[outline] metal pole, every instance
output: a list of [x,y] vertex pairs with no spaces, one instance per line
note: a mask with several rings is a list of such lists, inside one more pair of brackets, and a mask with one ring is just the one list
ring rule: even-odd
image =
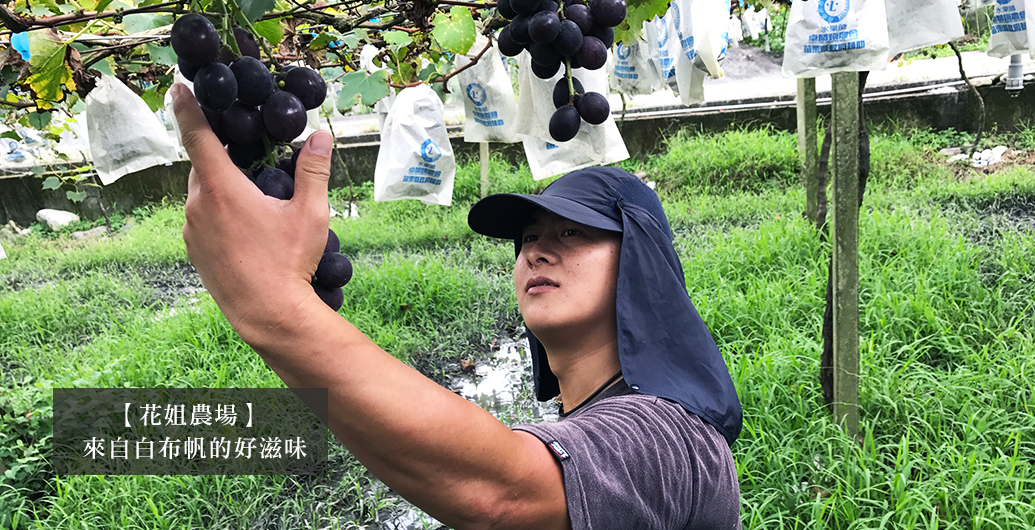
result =
[[799,155],[802,162],[802,182],[806,190],[806,218],[814,225],[817,221],[818,195],[818,160],[816,86],[815,78],[798,78],[797,83],[797,128]]
[[832,110],[834,174],[833,209],[833,248],[834,408],[835,420],[852,436],[858,433],[859,423],[858,399],[859,347],[859,281],[858,258],[859,198],[859,76],[856,71],[833,74],[832,99]]

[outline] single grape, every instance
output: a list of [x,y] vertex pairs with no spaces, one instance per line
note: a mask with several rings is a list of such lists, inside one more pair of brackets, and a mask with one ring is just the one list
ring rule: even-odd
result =
[[573,4],[565,8],[564,13],[565,19],[572,21],[578,25],[583,35],[587,34],[592,28],[594,21],[589,7],[582,4]]
[[581,49],[583,42],[583,35],[581,30],[577,24],[570,20],[564,20],[560,22],[560,30],[556,38],[553,42],[553,45],[559,54],[563,56],[568,57],[575,55]]
[[249,56],[257,59],[261,59],[259,46],[253,35],[245,29],[236,26],[233,31],[237,44],[242,56]]
[[223,124],[227,134],[231,141],[241,144],[248,144],[260,142],[266,131],[264,125],[261,111],[253,106],[244,104],[240,101],[236,101],[222,114]]
[[510,3],[512,9],[519,15],[531,15],[537,12],[541,3],[541,0],[511,0]]
[[530,17],[523,15],[519,15],[513,19],[508,26],[512,40],[516,43],[526,46],[532,42],[528,32]]
[[349,259],[345,256],[336,252],[323,253],[314,277],[320,284],[330,287],[341,287],[347,284],[351,279],[353,272],[353,268]]
[[222,113],[202,108],[210,127],[220,141],[222,145],[227,145],[230,140],[226,132],[223,122]]
[[576,56],[581,66],[590,70],[595,70],[600,68],[606,63],[607,55],[607,48],[597,37],[587,36],[583,40],[583,44]]
[[559,9],[559,4],[553,0],[542,0],[542,1],[539,7],[539,12],[546,11],[557,13]]
[[177,63],[180,73],[183,77],[189,81],[193,82],[197,73],[200,69],[200,66],[194,65],[185,61],[184,59],[178,57]]
[[274,83],[273,78],[266,66],[252,56],[243,56],[232,63],[231,68],[238,83],[238,100],[247,105],[256,106],[262,105],[274,93]]
[[582,119],[591,124],[597,125],[603,123],[610,114],[610,107],[606,97],[599,93],[595,92],[587,92],[583,96],[575,105],[578,112]]
[[535,76],[541,79],[550,79],[557,73],[561,66],[561,62],[560,61],[547,65],[541,65],[533,61],[531,63],[531,70]]
[[500,52],[503,56],[513,57],[519,55],[522,50],[524,50],[524,46],[514,41],[511,35],[510,28],[509,26],[503,29],[498,35],[497,40]]
[[262,108],[263,117],[266,128],[271,137],[283,142],[289,142],[295,139],[304,131],[307,121],[306,110],[297,96],[285,91],[276,91],[265,103]]
[[170,32],[170,41],[176,55],[185,61],[195,65],[205,65],[216,60],[220,52],[221,42],[215,27],[206,17],[196,13],[189,13],[176,20]]
[[290,157],[283,157],[278,160],[277,167],[283,170],[294,179],[294,175],[298,156],[300,152],[300,149],[295,149]]
[[610,48],[614,43],[615,36],[613,28],[596,24],[586,36],[592,36],[597,38],[604,44],[605,48]]
[[283,200],[289,200],[293,197],[294,183],[290,176],[281,169],[273,168],[266,168],[256,176],[255,182],[257,187],[266,195]]
[[627,11],[627,7],[624,0],[591,0],[590,7],[595,23],[609,27],[613,27],[619,25],[625,18]]
[[530,38],[536,43],[547,44],[551,43],[557,36],[560,30],[560,20],[556,12],[544,11],[540,11],[530,18],[528,30]]
[[577,58],[577,52],[576,54],[569,57],[568,56],[568,60],[572,69],[574,69],[581,68],[581,64],[579,62]]
[[297,96],[307,110],[311,110],[320,106],[326,97],[327,90],[325,81],[318,71],[312,69],[299,67],[285,74],[283,89]]
[[580,119],[578,111],[572,106],[566,105],[557,109],[552,116],[549,122],[549,131],[552,138],[559,142],[565,142],[575,137],[578,132],[580,125]]
[[319,298],[334,311],[338,311],[343,304],[344,299],[344,295],[341,287],[326,287],[317,282],[312,282],[311,284]]
[[[571,100],[572,96],[569,92],[569,85],[566,77],[562,77],[555,85],[552,98],[556,108],[569,104]],[[584,88],[582,84],[577,78],[573,77],[572,81],[576,94],[584,94]]]
[[560,61],[562,56],[557,51],[552,44],[548,43],[546,44],[534,42],[528,46],[528,50],[531,56],[533,62],[538,63],[541,65],[551,65]]
[[257,161],[262,160],[265,156],[265,147],[262,141],[251,144],[238,144],[230,141],[226,149],[231,160],[237,167],[245,169],[251,168]]
[[275,73],[274,77],[275,83],[277,87],[282,87],[284,80],[285,76],[292,70],[299,67],[289,65],[282,68],[282,69]]
[[338,237],[334,231],[329,228],[328,231],[328,238],[326,243],[324,252],[339,252],[340,248],[340,242]]
[[518,14],[513,8],[511,4],[511,0],[498,0],[496,7],[501,16],[509,20],[513,19]]
[[217,111],[224,111],[236,100],[238,88],[237,82],[230,68],[220,62],[211,62],[199,70],[195,77],[194,86],[195,95],[200,106]]

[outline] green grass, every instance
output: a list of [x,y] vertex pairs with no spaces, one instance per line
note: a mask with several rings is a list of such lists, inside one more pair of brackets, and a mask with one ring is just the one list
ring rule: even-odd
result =
[[[817,380],[829,247],[801,217],[805,198],[798,180],[799,163],[794,135],[765,129],[731,131],[721,136],[683,133],[669,140],[666,155],[622,163],[656,182],[674,231],[691,296],[726,357],[745,411],[745,429],[734,449],[741,484],[744,528],[1035,528],[1035,273],[1035,222],[1015,212],[1035,210],[1035,172],[1027,166],[959,179],[934,150],[956,140],[957,134],[874,127],[872,169],[860,222],[861,436],[851,440],[826,415]],[[72,476],[55,479],[45,459],[49,441],[52,387],[279,387],[280,379],[238,338],[207,294],[176,290],[200,285],[187,267],[181,236],[182,203],[155,207],[107,239],[82,244],[59,234],[39,234],[4,245],[10,257],[0,263],[0,461],[10,473],[0,473],[0,528],[244,528],[263,524],[285,528],[378,525],[396,501],[338,444],[332,450],[329,477]],[[361,218],[331,222],[357,269],[341,312],[385,349],[438,380],[451,375],[446,368],[461,358],[491,356],[491,341],[511,333],[520,320],[512,291],[513,246],[476,236],[466,227],[466,214],[478,194],[478,164],[460,164],[452,207],[429,207],[412,201],[374,203],[368,186],[359,187]],[[530,180],[527,169],[492,160],[492,192],[533,192],[547,184]],[[348,194],[331,194],[339,211]],[[1020,147],[1029,131],[1010,137]]]

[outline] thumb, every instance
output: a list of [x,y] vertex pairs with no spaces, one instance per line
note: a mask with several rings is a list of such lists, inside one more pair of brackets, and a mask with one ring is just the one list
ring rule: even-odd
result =
[[295,183],[293,200],[299,200],[306,206],[321,205],[326,210],[329,177],[330,173],[330,160],[334,139],[329,131],[320,130],[312,133],[301,149],[296,163],[294,179]]

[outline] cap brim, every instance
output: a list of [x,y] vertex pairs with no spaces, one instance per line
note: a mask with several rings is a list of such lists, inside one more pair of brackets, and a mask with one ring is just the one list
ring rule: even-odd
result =
[[561,197],[519,194],[497,194],[483,198],[472,207],[468,217],[469,226],[476,232],[491,237],[506,239],[519,239],[530,214],[538,207],[568,219],[590,227],[617,232],[623,231],[621,223],[575,201]]

